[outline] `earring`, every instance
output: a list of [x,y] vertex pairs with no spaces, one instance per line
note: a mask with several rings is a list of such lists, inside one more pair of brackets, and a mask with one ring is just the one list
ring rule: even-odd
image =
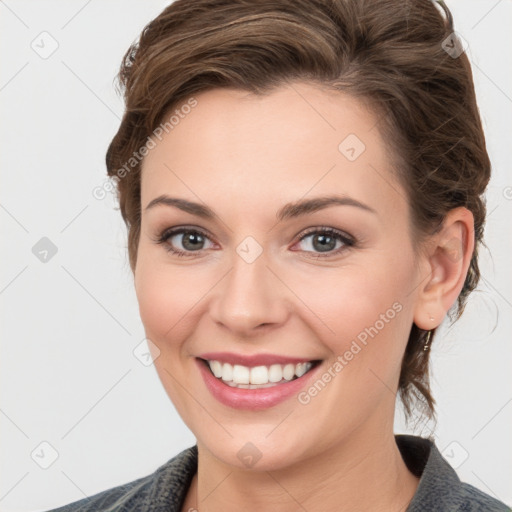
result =
[[431,338],[432,332],[430,329],[427,334],[427,337],[424,345],[423,350],[426,351],[429,349],[429,345]]
[[[429,349],[429,344],[431,340],[432,334],[432,330],[429,330],[427,334],[427,337],[424,345],[423,350],[426,351]],[[434,319],[429,313],[429,317],[430,321],[434,321]]]

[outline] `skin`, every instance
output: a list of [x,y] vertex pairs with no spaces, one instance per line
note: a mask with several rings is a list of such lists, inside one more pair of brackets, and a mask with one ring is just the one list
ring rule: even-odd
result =
[[[141,187],[142,221],[134,279],[141,317],[154,354],[156,370],[173,404],[198,441],[199,465],[182,510],[193,508],[203,511],[238,510],[310,511],[369,510],[389,511],[406,510],[419,481],[405,466],[393,436],[393,419],[401,360],[413,321],[424,330],[437,327],[461,291],[473,248],[472,214],[462,207],[449,213],[442,230],[419,245],[411,234],[408,199],[393,172],[393,164],[377,126],[377,116],[358,100],[339,92],[329,92],[306,82],[296,82],[259,97],[236,89],[218,89],[195,95],[198,105],[148,153],[143,162]],[[211,350],[245,354],[268,353],[322,360],[323,374],[365,328],[373,325],[397,301],[402,308],[308,404],[299,403],[296,396],[264,411],[237,410],[221,404],[208,392],[194,360],[197,355]],[[335,193],[353,198],[373,208],[374,213],[352,206],[335,206],[277,223],[276,212],[286,203]],[[339,243],[321,260],[314,234],[301,241],[306,228],[330,227],[351,235],[357,242],[351,247]],[[150,201],[163,194],[208,205],[218,215],[210,221],[169,206],[161,205],[145,210]],[[162,231],[183,225],[208,232],[203,245],[184,245],[185,235],[176,235],[163,244],[154,243]],[[355,161],[349,161],[337,148],[348,134],[356,134],[367,148]],[[248,264],[235,250],[248,235],[254,238],[262,249],[260,257]],[[247,468],[236,455],[250,441],[262,455],[255,465]],[[191,256],[179,257],[165,250],[166,245],[187,252]]]

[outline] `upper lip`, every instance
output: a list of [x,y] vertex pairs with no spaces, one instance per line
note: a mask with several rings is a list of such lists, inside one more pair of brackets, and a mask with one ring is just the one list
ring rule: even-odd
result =
[[211,361],[213,360],[234,365],[240,365],[249,367],[260,366],[268,366],[274,364],[294,364],[312,361],[318,361],[318,358],[308,358],[294,357],[265,353],[248,355],[225,352],[209,352],[207,353],[203,353],[197,356],[198,358]]

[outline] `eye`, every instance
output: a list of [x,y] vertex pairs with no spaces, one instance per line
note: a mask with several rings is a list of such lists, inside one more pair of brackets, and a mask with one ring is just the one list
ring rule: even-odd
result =
[[302,250],[306,252],[317,252],[316,257],[327,257],[336,255],[350,247],[354,246],[355,242],[354,238],[347,234],[332,228],[320,228],[316,227],[309,230],[300,238],[299,243],[303,243],[304,248]]
[[[207,241],[211,242],[208,236],[203,231],[190,228],[178,228],[165,231],[155,240],[155,242],[163,245],[167,251],[177,255],[178,256],[190,256],[195,257],[194,252],[200,252],[205,249],[211,247],[205,247],[205,242]],[[181,245],[184,249],[177,248],[175,247]]]
[[[318,258],[334,256],[355,245],[355,240],[352,236],[333,228],[315,227],[308,230],[300,238],[298,244],[303,244],[302,252],[313,253]],[[163,232],[155,239],[155,243],[162,244],[167,251],[180,257],[199,257],[202,251],[213,246],[209,236],[202,230],[192,228],[182,227],[167,230]]]

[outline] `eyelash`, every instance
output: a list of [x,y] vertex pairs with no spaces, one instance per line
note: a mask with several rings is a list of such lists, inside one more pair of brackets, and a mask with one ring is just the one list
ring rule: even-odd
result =
[[[320,234],[332,237],[342,242],[343,246],[330,252],[322,253],[313,253],[317,259],[332,257],[356,245],[355,239],[349,235],[333,228],[317,227],[307,229],[299,239],[297,243],[302,241],[312,234]],[[203,250],[195,251],[184,251],[175,249],[170,245],[165,243],[172,237],[179,234],[198,234],[206,238],[211,239],[205,232],[199,229],[185,228],[177,228],[163,231],[153,242],[164,245],[166,251],[180,257],[188,257],[192,258],[197,257],[194,252],[200,253]],[[304,252],[310,253],[313,251],[305,251]]]

